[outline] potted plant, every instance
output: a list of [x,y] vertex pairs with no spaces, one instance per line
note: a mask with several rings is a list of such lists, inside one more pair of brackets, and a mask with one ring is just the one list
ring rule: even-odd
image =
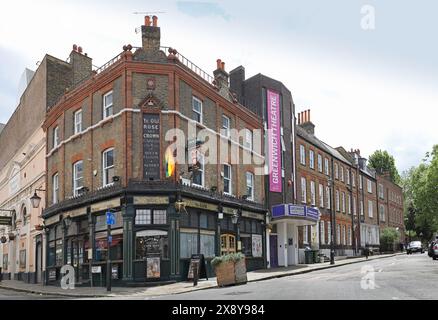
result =
[[214,267],[217,279],[218,286],[224,286],[238,284],[242,284],[247,283],[247,275],[245,257],[242,253],[232,253],[220,257],[216,257],[211,261],[211,265]]

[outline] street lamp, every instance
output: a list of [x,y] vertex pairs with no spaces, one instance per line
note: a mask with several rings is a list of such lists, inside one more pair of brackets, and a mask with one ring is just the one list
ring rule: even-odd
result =
[[38,208],[40,204],[41,200],[41,197],[38,196],[37,191],[45,192],[47,190],[41,189],[35,189],[34,194],[30,199],[33,208]]
[[237,224],[238,223],[238,219],[239,217],[237,212],[236,212],[232,215],[231,219],[233,224]]

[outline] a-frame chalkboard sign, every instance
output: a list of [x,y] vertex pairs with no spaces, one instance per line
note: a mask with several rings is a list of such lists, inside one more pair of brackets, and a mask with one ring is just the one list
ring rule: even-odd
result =
[[206,267],[205,259],[203,254],[196,254],[191,256],[189,269],[187,279],[190,280],[194,280],[195,273],[194,275],[195,268],[197,271],[197,279],[199,279],[204,278],[208,280],[207,274]]

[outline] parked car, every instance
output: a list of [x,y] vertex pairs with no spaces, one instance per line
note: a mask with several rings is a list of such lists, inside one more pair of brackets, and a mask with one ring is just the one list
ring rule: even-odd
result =
[[438,241],[433,241],[429,244],[428,253],[429,257],[432,257],[434,261],[438,259]]
[[413,241],[409,243],[407,249],[407,254],[413,254],[411,253],[417,252],[424,253],[424,250],[421,241]]

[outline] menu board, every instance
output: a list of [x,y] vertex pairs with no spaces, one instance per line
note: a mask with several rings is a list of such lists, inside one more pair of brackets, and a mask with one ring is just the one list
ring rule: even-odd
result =
[[160,114],[152,114],[144,113],[143,116],[143,176],[144,180],[160,180]]

